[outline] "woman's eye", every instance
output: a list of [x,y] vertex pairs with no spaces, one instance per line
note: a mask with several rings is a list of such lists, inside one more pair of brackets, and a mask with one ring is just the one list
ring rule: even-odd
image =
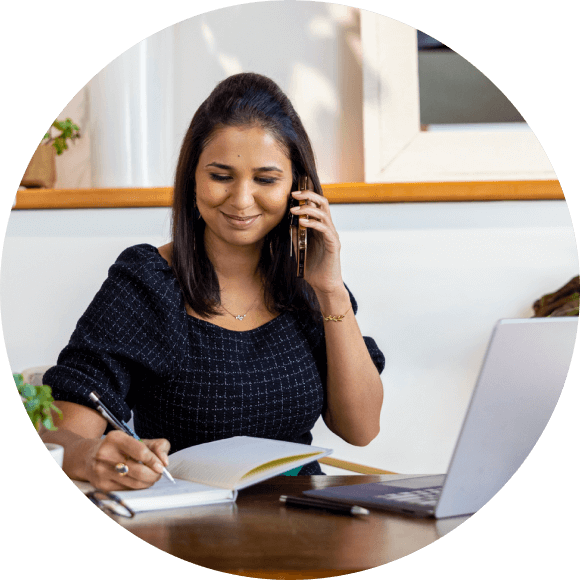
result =
[[[217,182],[226,182],[232,180],[232,176],[227,174],[222,174],[210,173],[211,179]],[[259,184],[264,185],[268,185],[276,183],[277,179],[276,177],[255,177],[255,181]]]
[[211,178],[215,181],[222,182],[227,181],[231,178],[229,175],[217,174],[212,174],[214,173],[210,174]]

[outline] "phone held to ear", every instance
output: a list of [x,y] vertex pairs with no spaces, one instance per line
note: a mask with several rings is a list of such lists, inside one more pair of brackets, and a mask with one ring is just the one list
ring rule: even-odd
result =
[[[300,224],[298,215],[291,214],[290,239],[290,254],[292,257],[293,247],[293,229],[297,227],[297,278],[303,278],[307,251],[307,229]],[[308,176],[301,176],[298,181],[298,188],[300,191],[304,191],[308,189]],[[292,206],[301,206],[308,203],[306,200],[296,200],[292,198]]]

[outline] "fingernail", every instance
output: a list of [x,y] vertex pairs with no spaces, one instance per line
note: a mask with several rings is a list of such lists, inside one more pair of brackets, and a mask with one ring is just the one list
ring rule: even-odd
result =
[[163,472],[163,466],[160,462],[156,462],[154,465],[154,470],[159,473],[162,474]]

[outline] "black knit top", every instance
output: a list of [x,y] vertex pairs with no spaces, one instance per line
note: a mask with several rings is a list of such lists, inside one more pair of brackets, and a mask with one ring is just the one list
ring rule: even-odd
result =
[[[114,413],[128,421],[133,413],[135,429],[139,436],[147,439],[164,437],[170,441],[172,452],[197,444],[238,435],[246,435],[310,444],[312,440],[310,431],[321,414],[325,404],[326,355],[323,325],[302,313],[284,312],[260,327],[246,331],[232,331],[188,315],[177,281],[170,267],[154,246],[143,244],[126,249],[110,269],[108,277],[82,317],[57,362],[44,376],[44,382],[52,387],[54,398],[93,407],[88,397],[91,391],[96,390]],[[364,337],[370,354],[380,373],[384,367],[384,358],[373,339]],[[301,474],[322,473],[317,463],[303,467]],[[354,313],[357,304],[351,294]]]

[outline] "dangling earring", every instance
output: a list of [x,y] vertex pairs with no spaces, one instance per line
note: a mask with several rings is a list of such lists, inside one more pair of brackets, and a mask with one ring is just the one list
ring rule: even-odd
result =
[[196,220],[197,220],[201,219],[201,215],[197,207],[196,197],[195,199],[194,197],[194,213]]

